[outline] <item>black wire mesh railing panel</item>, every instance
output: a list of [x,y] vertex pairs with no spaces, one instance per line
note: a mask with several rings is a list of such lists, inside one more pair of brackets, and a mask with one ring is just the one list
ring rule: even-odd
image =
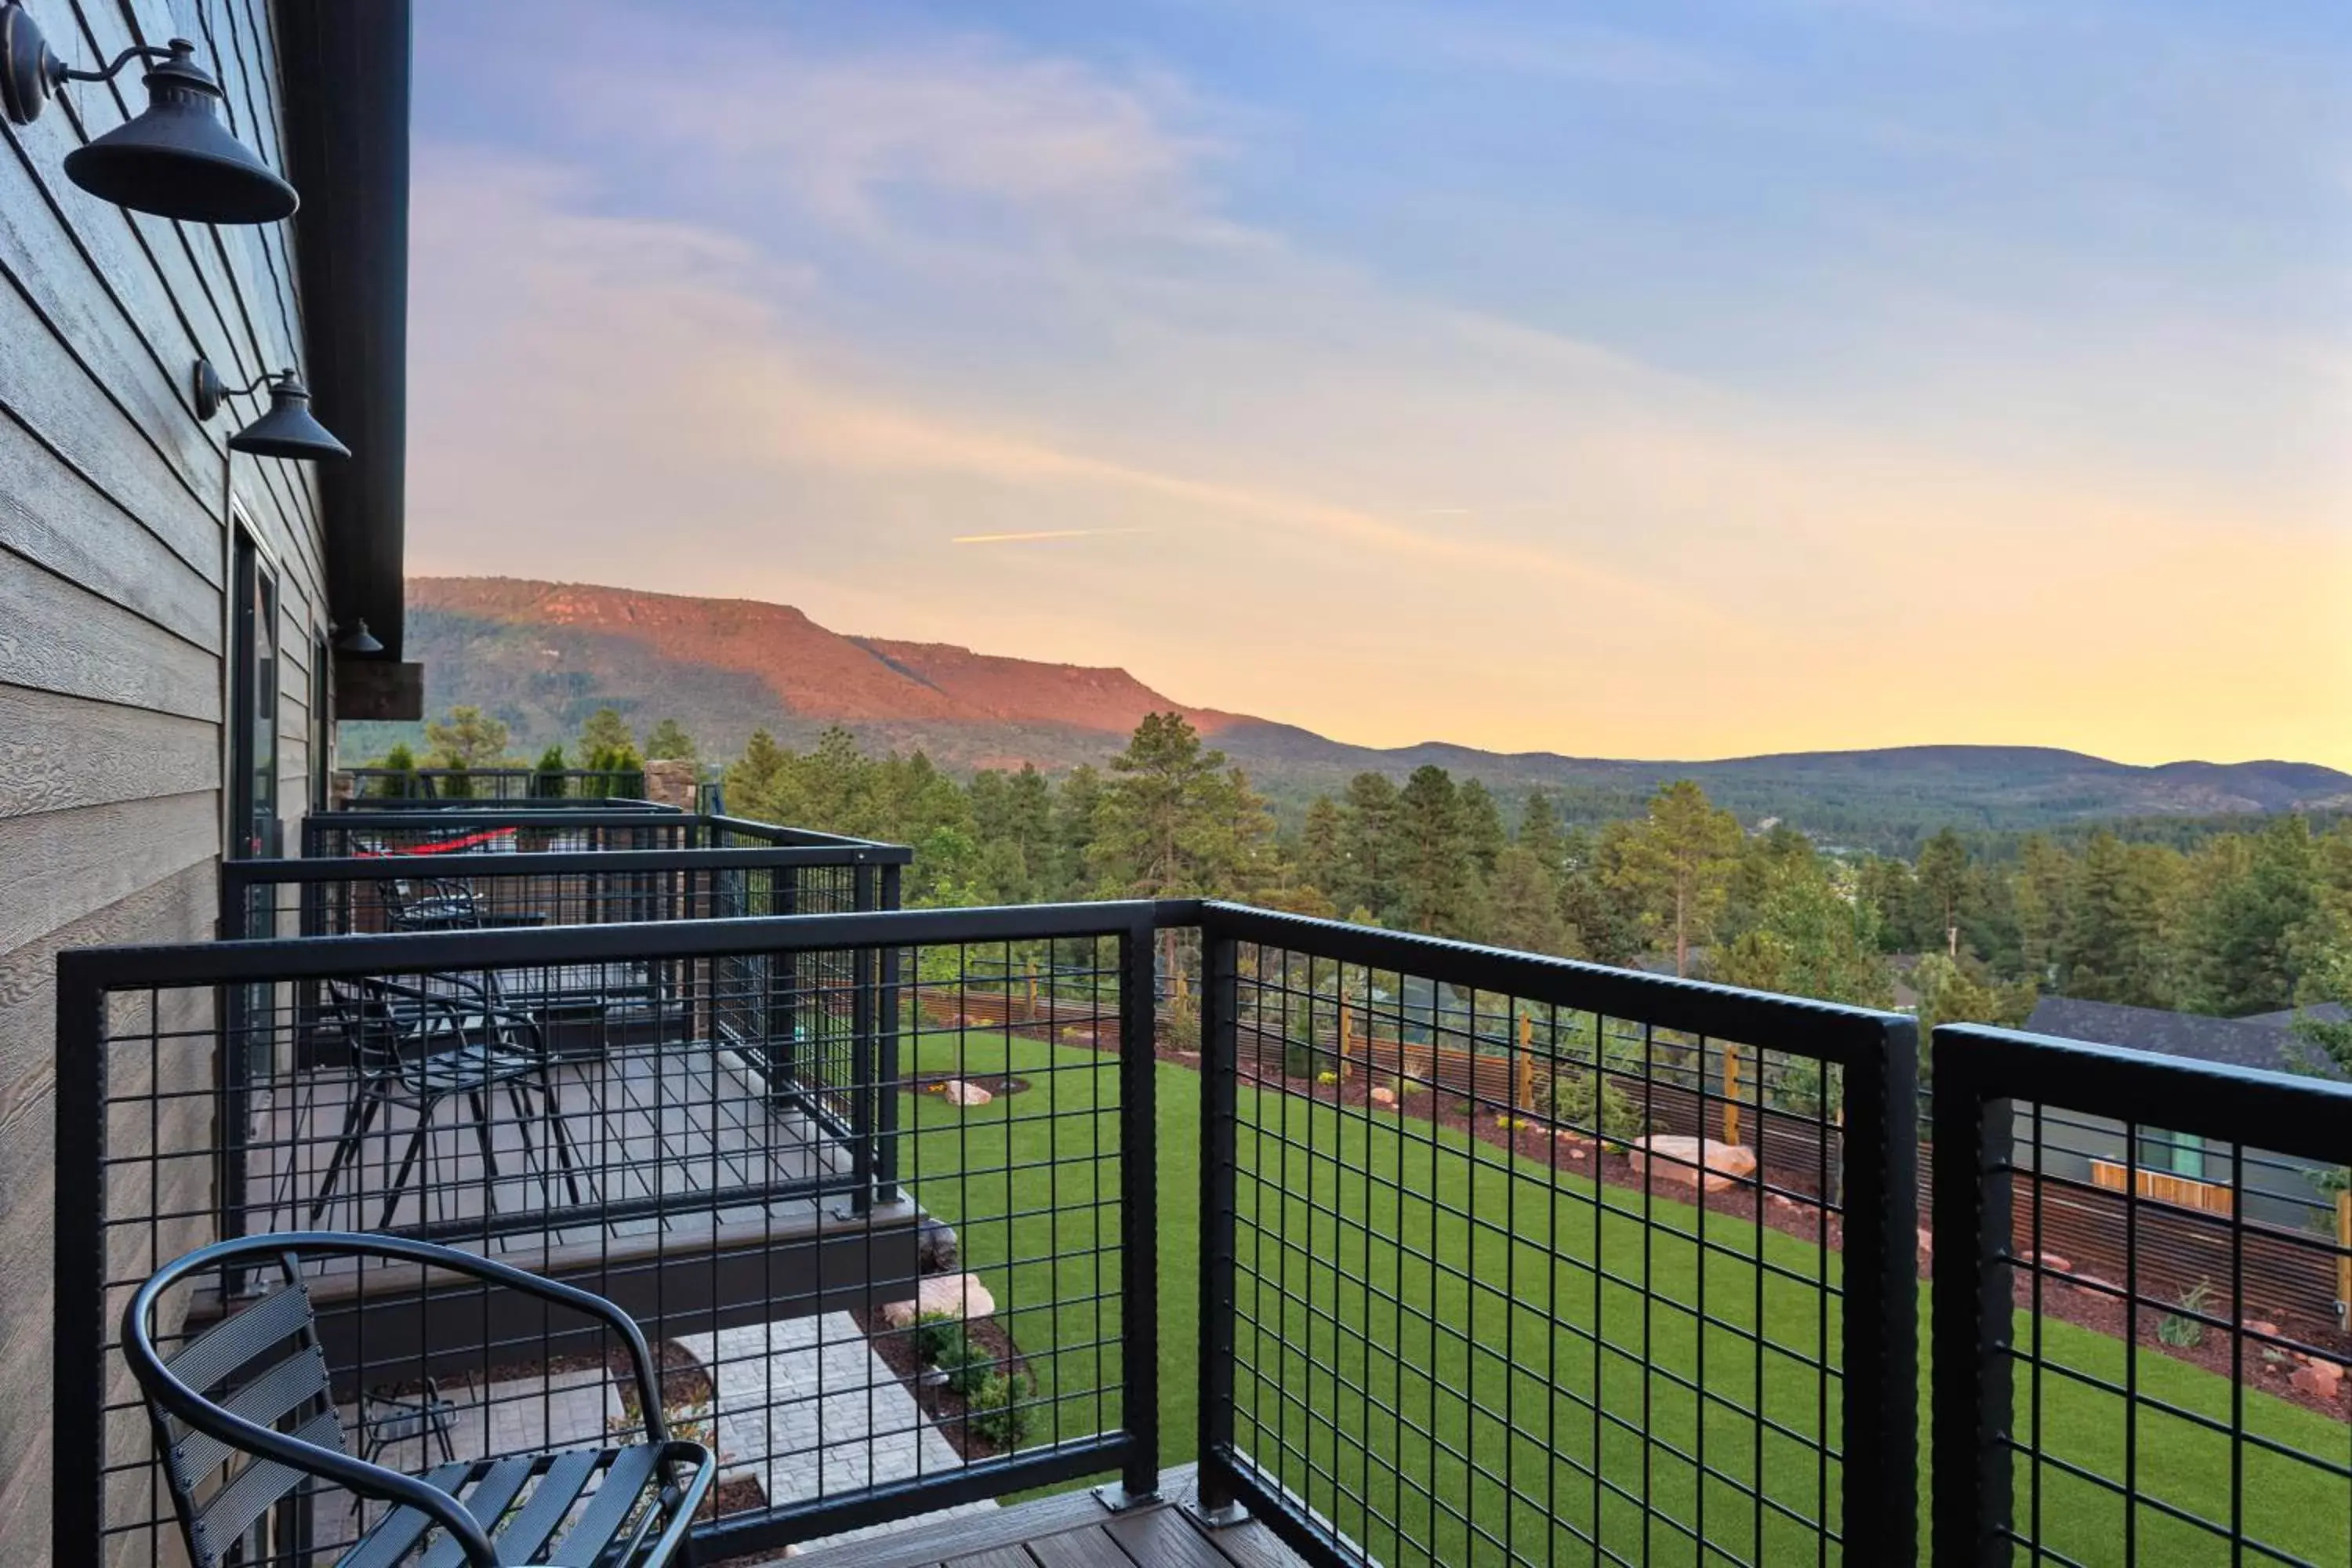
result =
[[1910,1542],[1914,1275],[1908,1213],[1908,1026],[1898,1020],[1601,972],[1314,922],[1219,910],[1206,921],[1204,1222],[1212,1235],[1203,1295],[1204,1496],[1229,1486],[1317,1557],[1400,1563],[1898,1562]]
[[526,802],[507,805],[485,804],[430,812],[356,810],[311,814],[302,821],[302,855],[308,858],[394,855],[432,857],[496,854],[674,850],[698,847],[701,837],[698,818],[665,806],[606,805],[559,812],[539,809]]
[[[718,1449],[726,1471],[700,1532],[711,1560],[1144,1462],[1152,1464],[1151,1056],[1076,1045],[1049,1047],[953,1011],[966,962],[1040,923],[1028,910],[774,921],[754,952],[803,964],[806,1005],[856,1024],[843,1054],[840,1126],[824,1125],[710,1023],[729,1005],[745,927],[677,925],[462,931],[70,954],[61,968],[58,1336],[82,1376],[57,1394],[60,1562],[177,1555],[137,1393],[122,1372],[113,1318],[129,1289],[165,1261],[217,1237],[330,1228],[414,1236],[501,1259],[608,1296],[639,1321],[662,1358],[671,1426]],[[328,1262],[307,1268],[348,1448],[401,1468],[617,1442],[639,1413],[614,1345],[553,1310],[409,1268]],[[555,1047],[543,1008],[500,998],[497,979],[562,962],[667,966],[678,987],[656,1019]],[[248,1561],[330,1561],[374,1518],[341,1493],[322,1493]],[[1108,905],[1061,934],[1119,989],[1138,943]],[[264,1298],[262,1270],[210,1280],[166,1328],[192,1333]]]
[[2352,1086],[2106,1049],[2004,1031],[1956,1026],[1937,1029],[1934,1047],[1936,1540],[1939,1559],[2088,1564],[2352,1563],[2352,1434],[2339,1386],[2352,1347],[2341,1314],[2352,1289],[2352,1208],[2344,1194]]
[[639,799],[645,793],[645,774],[642,769],[601,770],[579,769],[480,768],[477,769],[362,767],[348,770],[353,781],[352,805],[365,809],[371,803],[436,804],[478,802],[601,803],[615,799]]

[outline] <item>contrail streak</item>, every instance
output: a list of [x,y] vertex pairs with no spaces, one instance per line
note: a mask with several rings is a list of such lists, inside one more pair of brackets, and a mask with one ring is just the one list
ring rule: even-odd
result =
[[953,537],[950,542],[960,545],[1037,542],[1108,536],[1155,533],[1155,528],[1134,528],[1088,529],[982,534]]

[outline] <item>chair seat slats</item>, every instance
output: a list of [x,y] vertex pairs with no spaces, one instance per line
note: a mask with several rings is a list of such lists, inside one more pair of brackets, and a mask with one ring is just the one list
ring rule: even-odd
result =
[[[306,1346],[300,1347],[263,1375],[243,1387],[226,1406],[231,1413],[257,1424],[275,1426],[279,1420],[328,1391],[328,1379],[322,1360]],[[171,1459],[193,1483],[226,1460],[236,1450],[226,1442],[171,1422],[175,1440]]]
[[616,1452],[597,1489],[550,1561],[565,1568],[593,1568],[614,1536],[625,1525],[643,1495],[662,1451],[656,1444],[625,1448]]
[[606,1455],[595,1451],[576,1450],[554,1457],[528,1500],[499,1535],[498,1543],[501,1563],[523,1564],[536,1560]]
[[[395,1509],[340,1561],[336,1568],[390,1568],[406,1555],[432,1525],[432,1521],[417,1510]],[[454,1493],[476,1464],[463,1461],[441,1466],[420,1478],[429,1486]]]
[[306,1291],[298,1285],[275,1293],[235,1314],[164,1359],[167,1366],[184,1382],[201,1391],[209,1391],[263,1352],[303,1331],[311,1322],[311,1309]]
[[[224,1551],[277,1503],[308,1478],[303,1471],[273,1460],[256,1459],[210,1500],[197,1517],[198,1527],[215,1552]],[[305,1442],[326,1447],[340,1441],[340,1424],[331,1407],[296,1429],[291,1435]]]
[[[461,1499],[467,1510],[494,1536],[499,1521],[539,1468],[540,1456],[521,1456],[495,1460]],[[465,1554],[460,1543],[445,1536],[425,1556],[419,1568],[463,1568]]]

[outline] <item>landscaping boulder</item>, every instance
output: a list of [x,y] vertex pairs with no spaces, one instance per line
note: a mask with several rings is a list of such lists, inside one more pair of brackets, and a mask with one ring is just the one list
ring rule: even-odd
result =
[[2061,1256],[2045,1251],[2038,1253],[2029,1251],[2021,1255],[2021,1260],[2030,1266],[2037,1265],[2046,1271],[2060,1273],[2070,1273],[2074,1270],[2070,1260]]
[[940,1313],[959,1319],[983,1319],[993,1315],[996,1309],[992,1297],[977,1274],[966,1273],[959,1275],[938,1275],[920,1280],[917,1300],[886,1304],[880,1310],[885,1322],[895,1328],[908,1328],[927,1313]]
[[1394,1107],[1397,1098],[1393,1090],[1384,1086],[1379,1086],[1370,1089],[1369,1098],[1373,1104],[1386,1108]]
[[959,1239],[953,1227],[933,1216],[924,1215],[919,1224],[919,1264],[922,1273],[929,1274],[943,1273],[955,1269],[960,1262]]
[[993,1096],[986,1089],[961,1079],[950,1079],[943,1086],[942,1096],[947,1103],[962,1107],[975,1107],[990,1103]]
[[2290,1379],[2291,1386],[2298,1392],[2325,1400],[2332,1401],[2338,1398],[2344,1369],[2340,1363],[2324,1360],[2314,1360],[2297,1368]]
[[2276,1322],[2261,1320],[2248,1320],[2243,1326],[2252,1334],[2275,1340],[2281,1333],[2280,1326]]
[[1704,1186],[1707,1192],[1723,1191],[1756,1171],[1758,1163],[1754,1151],[1748,1147],[1688,1136],[1655,1134],[1634,1141],[1627,1155],[1633,1174],[1643,1175],[1654,1162],[1659,1180],[1698,1187],[1701,1180],[1700,1165],[1705,1165]]

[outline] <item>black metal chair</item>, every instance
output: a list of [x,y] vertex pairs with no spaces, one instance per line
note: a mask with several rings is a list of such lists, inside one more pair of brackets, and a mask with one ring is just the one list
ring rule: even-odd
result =
[[432,974],[415,984],[377,977],[326,982],[329,1007],[349,1042],[358,1077],[337,1142],[310,1210],[309,1223],[317,1225],[331,1204],[344,1170],[358,1158],[378,1111],[392,1105],[412,1106],[416,1120],[398,1170],[385,1194],[379,1228],[390,1227],[442,1104],[461,1100],[468,1110],[484,1168],[486,1207],[499,1180],[490,1103],[497,1089],[506,1089],[528,1163],[539,1163],[542,1193],[551,1194],[551,1171],[531,1142],[526,1089],[539,1094],[549,1142],[574,1206],[583,1201],[570,1142],[562,1119],[540,1023],[530,1012],[502,1005],[490,984],[461,974]]
[[[122,1349],[145,1397],[158,1455],[194,1568],[219,1568],[272,1511],[326,1483],[389,1508],[338,1561],[341,1568],[390,1568],[419,1557],[482,1568],[554,1563],[571,1568],[655,1568],[679,1552],[717,1468],[706,1446],[669,1436],[656,1371],[643,1335],[628,1315],[603,1298],[477,1255],[405,1238],[317,1231],[257,1236],[215,1244],[173,1260],[143,1283],[124,1310]],[[454,1461],[415,1477],[350,1454],[301,1266],[305,1259],[373,1258],[425,1265],[540,1298],[597,1320],[625,1341],[633,1364],[645,1440],[641,1443]],[[284,1285],[166,1354],[158,1346],[159,1305],[166,1290],[215,1271],[248,1269],[273,1258],[283,1272]],[[285,1561],[309,1560],[305,1543],[280,1543]]]

